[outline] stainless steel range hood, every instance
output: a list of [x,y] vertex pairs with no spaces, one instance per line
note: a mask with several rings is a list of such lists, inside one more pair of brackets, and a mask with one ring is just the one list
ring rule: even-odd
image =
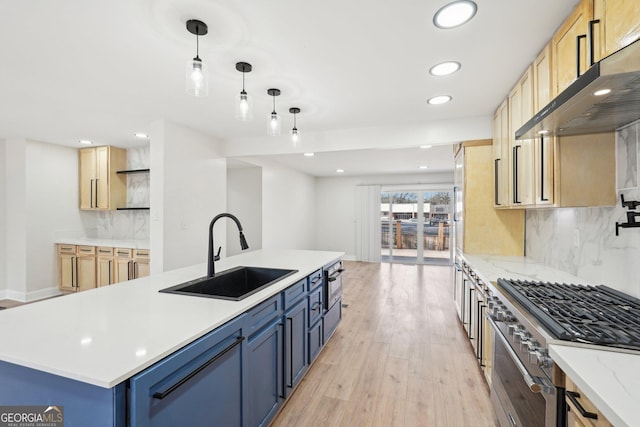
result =
[[[596,63],[517,131],[515,135],[516,139],[531,139],[543,134],[562,136],[599,133],[613,131],[640,118],[640,39]],[[606,89],[611,90],[608,94],[598,96],[593,94]]]

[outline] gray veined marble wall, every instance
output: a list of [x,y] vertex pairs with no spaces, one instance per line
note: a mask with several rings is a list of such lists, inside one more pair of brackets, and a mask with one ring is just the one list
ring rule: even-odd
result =
[[[98,212],[97,238],[131,240],[149,240],[150,215],[148,210],[125,210],[121,211]],[[127,207],[149,207],[150,174],[146,173],[127,174]],[[149,146],[127,149],[127,169],[142,169],[149,168]]]
[[[640,298],[640,228],[621,229],[619,237],[615,235],[615,222],[626,222],[626,210],[618,203],[616,207],[572,208],[533,210],[528,210],[526,214],[526,239],[525,246],[527,256],[541,261],[546,264],[590,281],[605,284]],[[617,185],[619,194],[623,194],[626,200],[640,200],[640,190],[638,186],[638,170],[640,121],[616,132]]]

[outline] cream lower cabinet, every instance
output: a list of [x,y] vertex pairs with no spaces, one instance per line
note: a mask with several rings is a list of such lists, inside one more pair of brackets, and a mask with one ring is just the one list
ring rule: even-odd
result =
[[59,286],[62,291],[75,292],[95,288],[96,286],[96,266],[95,247],[91,246],[75,245],[68,245],[58,244],[58,251],[59,279]]
[[117,248],[114,250],[115,262],[115,283],[126,281],[132,279],[132,256],[133,250],[128,248]]
[[57,244],[59,275],[59,287],[61,291],[75,292],[109,285],[150,275],[150,257],[148,249],[140,249],[86,246],[85,245]]
[[97,247],[97,287],[112,285],[114,283],[115,275],[114,248],[110,247]]
[[565,390],[567,409],[567,427],[614,427],[598,409],[567,375],[565,378]]
[[136,279],[142,277],[149,276],[150,272],[150,255],[149,250],[135,249],[133,252],[133,276],[132,278]]

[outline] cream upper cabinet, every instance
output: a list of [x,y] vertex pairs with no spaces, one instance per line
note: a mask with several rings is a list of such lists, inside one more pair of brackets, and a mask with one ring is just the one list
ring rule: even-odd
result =
[[83,148],[79,150],[79,178],[80,210],[114,210],[120,207],[124,207],[126,203],[126,178],[122,175],[118,175],[116,171],[126,169],[126,150],[108,146]]
[[593,28],[595,49],[595,56],[594,60],[597,61],[628,45],[640,37],[640,1],[636,0],[594,0],[593,7],[593,19],[600,21],[595,23]]
[[469,141],[462,143],[462,148],[456,157],[455,162],[457,169],[462,170],[462,192],[456,196],[463,200],[456,200],[456,214],[454,218],[456,229],[456,246],[466,254],[522,255],[524,250],[524,210],[502,210],[494,209],[494,193],[492,186],[494,174],[492,140],[481,140],[479,141]]
[[[542,135],[534,141],[534,169],[535,205],[550,205],[554,203],[554,172],[555,142],[552,137]],[[547,44],[534,61],[533,66],[534,96],[534,112],[537,113],[551,102],[552,98],[553,85],[552,64],[552,53],[551,44]]]
[[509,146],[509,118],[508,99],[505,99],[495,112],[493,122],[493,143],[492,147],[494,174],[493,179],[494,187],[494,206],[497,208],[505,208],[510,206],[509,198],[510,190],[509,169],[510,165]]
[[515,133],[523,124],[533,116],[533,67],[529,67],[509,95],[508,101],[509,111],[509,136],[511,155],[511,187],[510,202],[512,206],[525,206],[534,204],[534,140],[515,140]]
[[564,22],[560,27],[552,39],[552,54],[554,63],[553,70],[553,77],[554,87],[553,96],[555,97],[572,83],[578,77],[578,66],[581,74],[588,68],[588,45],[587,34],[589,23],[592,19],[593,13],[593,0],[582,0],[576,7],[573,12]]

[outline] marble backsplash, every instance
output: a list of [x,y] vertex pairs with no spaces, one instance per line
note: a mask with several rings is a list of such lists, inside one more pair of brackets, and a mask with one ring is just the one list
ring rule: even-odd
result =
[[[627,210],[618,203],[616,207],[571,208],[532,210],[526,211],[526,240],[525,245],[526,255],[545,264],[592,282],[602,283],[640,298],[640,229],[628,228],[620,230],[619,236],[615,236],[615,222],[627,222],[626,214]],[[618,196],[623,193],[625,200],[640,200],[640,191],[638,187],[638,139],[640,135],[640,121],[619,131],[616,135],[617,177]]]
[[[149,240],[150,214],[149,210],[121,210],[115,211],[98,212],[96,237],[106,239]],[[145,173],[127,174],[127,207],[149,207],[150,173]],[[127,149],[127,169],[142,169],[149,168],[149,145],[142,147]]]

